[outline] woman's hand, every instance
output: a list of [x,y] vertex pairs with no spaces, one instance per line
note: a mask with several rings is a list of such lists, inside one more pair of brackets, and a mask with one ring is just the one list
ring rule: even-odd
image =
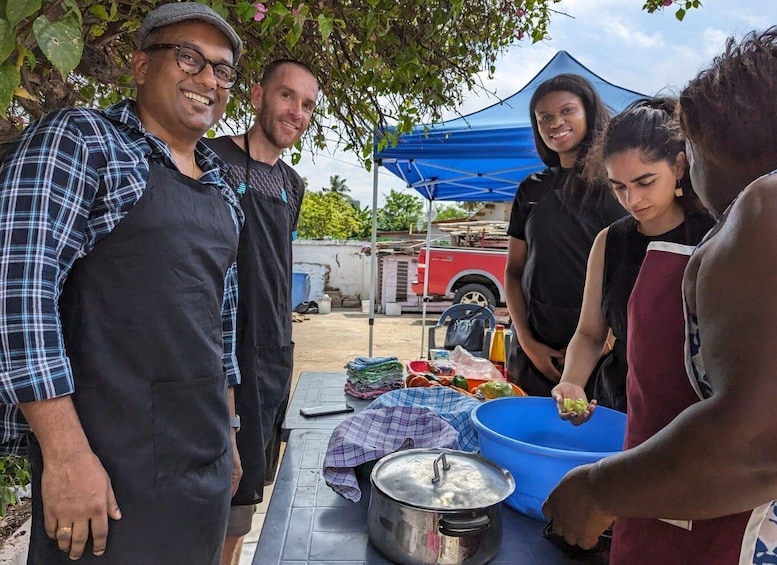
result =
[[[551,390],[551,396],[556,401],[559,415],[562,420],[567,420],[576,426],[580,425],[588,421],[593,414],[597,403],[596,399],[589,402],[583,388],[571,382],[562,381]],[[564,409],[564,399],[579,400],[583,400],[588,404],[584,411],[579,413],[573,410]]]
[[553,383],[558,383],[561,378],[561,374],[560,370],[563,366],[564,354],[563,352],[552,348],[538,341],[532,339],[520,344],[521,348],[530,360],[537,370],[541,372],[544,377]]

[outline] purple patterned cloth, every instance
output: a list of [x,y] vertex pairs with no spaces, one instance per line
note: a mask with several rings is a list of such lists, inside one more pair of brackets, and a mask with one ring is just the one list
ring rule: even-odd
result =
[[478,434],[471,421],[471,414],[474,409],[481,404],[481,401],[443,386],[433,386],[431,387],[414,387],[390,391],[383,394],[374,400],[367,406],[366,410],[398,406],[409,406],[430,408],[444,420],[456,429],[459,435],[460,450],[477,453],[480,449]]
[[459,433],[431,408],[408,406],[395,406],[367,410],[346,419],[335,428],[329,442],[323,465],[323,476],[326,482],[333,490],[352,502],[360,501],[361,494],[354,468],[360,464],[376,460],[388,454],[410,447],[440,447],[454,449],[459,449]]

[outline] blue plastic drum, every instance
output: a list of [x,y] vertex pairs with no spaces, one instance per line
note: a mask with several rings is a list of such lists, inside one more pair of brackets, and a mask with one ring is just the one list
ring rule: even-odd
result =
[[597,461],[622,450],[626,425],[626,414],[599,406],[590,420],[581,426],[575,426],[559,418],[555,402],[552,398],[538,397],[509,397],[484,402],[473,411],[472,420],[479,437],[482,456],[511,471],[516,483],[515,492],[504,501],[517,511],[538,519],[543,519],[541,506],[551,491],[567,472],[577,466]]

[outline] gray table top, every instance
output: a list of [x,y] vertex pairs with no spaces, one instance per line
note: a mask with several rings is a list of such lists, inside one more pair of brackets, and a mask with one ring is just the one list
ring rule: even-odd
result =
[[[303,430],[291,430],[288,441],[253,560],[251,565],[321,565],[390,564],[368,541],[367,516],[369,500],[369,483],[362,485],[363,496],[360,502],[353,504],[330,489],[321,476],[322,464],[331,431]],[[540,535],[544,523],[522,515],[503,504],[503,535],[499,553],[491,563],[495,565],[531,564],[536,565],[562,565],[582,562],[572,560]]]
[[[372,401],[358,399],[345,394],[344,387],[346,380],[346,372],[311,372],[307,371],[300,374],[296,387],[290,401],[282,426],[283,439],[287,440],[290,430],[302,429],[324,431],[331,431],[343,420],[350,415],[361,411]],[[354,407],[354,412],[346,414],[339,414],[309,418],[300,415],[300,409],[329,404],[336,404],[346,402]]]

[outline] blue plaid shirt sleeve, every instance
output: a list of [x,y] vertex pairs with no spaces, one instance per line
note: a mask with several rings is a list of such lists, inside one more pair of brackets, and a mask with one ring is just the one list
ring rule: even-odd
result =
[[228,381],[230,387],[240,384],[241,380],[237,361],[235,353],[235,332],[237,312],[238,295],[237,276],[237,265],[235,262],[227,273],[226,277],[225,286],[224,301],[222,311],[224,352],[223,353],[223,364]]
[[85,240],[86,223],[99,181],[88,163],[86,144],[80,132],[67,120],[45,119],[29,127],[0,170],[0,313],[0,338],[2,345],[0,356],[0,402],[11,404],[34,401],[70,394],[74,389],[71,369],[64,348],[58,315],[57,303],[62,284]]

